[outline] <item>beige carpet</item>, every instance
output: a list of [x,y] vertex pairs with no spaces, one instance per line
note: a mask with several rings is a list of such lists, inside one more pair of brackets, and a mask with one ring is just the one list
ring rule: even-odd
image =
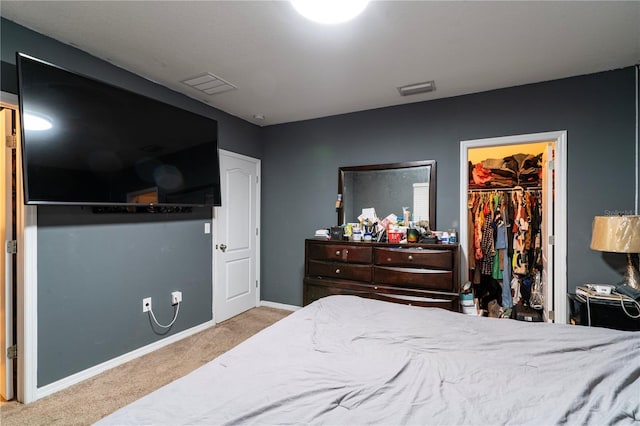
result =
[[290,312],[273,308],[259,307],[246,312],[213,327],[98,375],[64,390],[27,405],[12,401],[0,403],[0,422],[2,426],[19,425],[88,425],[160,387],[192,371],[230,349],[262,329],[287,316]]

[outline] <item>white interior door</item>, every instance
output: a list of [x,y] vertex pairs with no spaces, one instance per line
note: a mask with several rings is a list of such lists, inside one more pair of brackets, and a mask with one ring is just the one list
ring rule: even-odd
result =
[[260,160],[226,151],[220,149],[220,168],[222,196],[222,206],[215,209],[216,232],[214,236],[215,247],[214,254],[215,275],[214,286],[214,317],[216,322],[223,321],[256,306],[259,299],[259,254]]
[[543,153],[542,200],[543,211],[542,224],[542,258],[544,267],[541,276],[543,285],[544,303],[544,316],[545,320],[550,322],[554,319],[550,317],[550,311],[552,311],[554,306],[554,285],[553,281],[554,273],[554,246],[550,240],[550,236],[554,236],[554,217],[555,213],[554,196],[554,175],[553,171],[554,149],[554,143],[548,143],[545,152]]
[[2,245],[2,260],[0,264],[0,315],[2,323],[0,330],[0,396],[6,400],[10,400],[14,397],[13,380],[13,360],[7,357],[8,348],[13,345],[13,256],[7,253],[7,243],[14,239],[12,221],[12,156],[11,149],[6,147],[5,141],[7,136],[12,136],[12,111],[4,108],[0,113],[0,133],[2,137],[2,145],[0,149],[0,176],[2,176],[2,185],[0,185],[0,232]]

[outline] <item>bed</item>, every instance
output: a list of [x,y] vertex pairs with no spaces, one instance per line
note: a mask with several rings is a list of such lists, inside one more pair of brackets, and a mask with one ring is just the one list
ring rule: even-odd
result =
[[466,425],[521,424],[632,424],[640,421],[640,333],[578,326],[526,322],[470,316],[437,308],[421,308],[350,296],[329,296],[317,301],[279,321],[206,365],[102,419],[98,425],[134,425],[301,424],[354,425],[365,424],[462,424]]

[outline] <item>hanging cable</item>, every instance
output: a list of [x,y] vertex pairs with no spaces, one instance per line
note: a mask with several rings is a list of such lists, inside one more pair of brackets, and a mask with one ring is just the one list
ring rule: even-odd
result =
[[167,325],[163,325],[158,322],[154,314],[152,308],[148,311],[156,325],[162,328],[170,328],[175,322],[178,316],[180,306],[180,302],[178,302],[177,305],[173,320]]
[[[640,318],[640,303],[632,298],[629,297],[624,295],[620,295],[620,302],[622,309],[627,316],[633,319],[637,319]],[[625,301],[630,302],[634,305],[638,313],[636,314],[631,314],[627,309],[625,306]]]

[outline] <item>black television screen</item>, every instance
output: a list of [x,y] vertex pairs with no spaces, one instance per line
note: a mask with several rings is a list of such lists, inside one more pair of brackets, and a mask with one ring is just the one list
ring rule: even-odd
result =
[[25,202],[31,204],[201,206],[217,206],[221,205],[219,162],[217,140],[217,121],[61,68],[18,52],[17,59],[22,138]]

